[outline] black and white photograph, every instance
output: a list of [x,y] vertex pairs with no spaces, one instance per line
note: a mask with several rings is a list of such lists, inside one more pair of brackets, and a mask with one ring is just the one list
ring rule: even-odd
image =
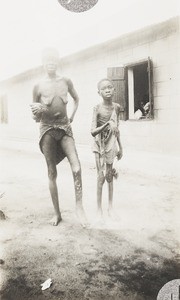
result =
[[8,0],[0,2],[0,35],[1,39],[0,56],[0,300],[180,300],[180,72],[180,0],[172,0]]

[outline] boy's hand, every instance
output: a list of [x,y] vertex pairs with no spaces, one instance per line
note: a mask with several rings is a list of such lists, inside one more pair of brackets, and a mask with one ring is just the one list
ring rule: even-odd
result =
[[73,117],[70,117],[69,120],[70,123],[74,122],[73,121]]
[[108,122],[112,132],[116,137],[119,135],[119,129],[118,128],[113,121],[110,121]]
[[117,159],[120,160],[122,158],[123,154],[122,150],[119,150],[117,154]]

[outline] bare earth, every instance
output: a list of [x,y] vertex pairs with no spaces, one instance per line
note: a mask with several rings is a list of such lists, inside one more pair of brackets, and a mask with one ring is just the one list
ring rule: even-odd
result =
[[[179,204],[180,188],[177,183],[154,178],[148,178],[138,175],[121,172],[119,178],[115,183],[114,208],[118,219],[112,222],[107,216],[107,202],[106,187],[104,194],[104,204],[105,220],[103,225],[96,224],[96,169],[89,163],[83,164],[84,207],[91,227],[84,230],[79,224],[74,212],[75,204],[72,177],[69,165],[65,159],[58,167],[59,174],[58,182],[63,221],[57,228],[52,226],[47,222],[53,217],[53,210],[49,195],[46,166],[42,155],[19,151],[1,150],[1,183],[0,194],[5,193],[0,200],[0,208],[6,216],[6,220],[0,220],[1,231],[0,236],[0,300],[7,300],[72,300],[135,300],[153,300],[162,286],[170,280],[180,278],[180,262],[179,243],[180,239],[179,220]],[[43,292],[40,285],[49,278],[52,278],[52,286]]]

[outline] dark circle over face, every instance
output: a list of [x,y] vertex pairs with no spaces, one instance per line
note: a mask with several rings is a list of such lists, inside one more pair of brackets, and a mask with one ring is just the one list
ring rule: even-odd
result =
[[92,8],[98,1],[99,0],[58,0],[59,3],[65,8],[70,11],[75,12],[83,12],[88,10]]

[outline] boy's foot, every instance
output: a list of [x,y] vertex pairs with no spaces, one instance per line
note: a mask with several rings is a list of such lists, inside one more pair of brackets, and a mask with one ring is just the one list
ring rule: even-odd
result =
[[96,222],[101,223],[105,222],[104,221],[103,212],[101,208],[100,207],[97,211],[96,218]]
[[102,209],[97,209],[97,216],[96,214],[97,219],[102,219],[103,217],[103,213]]
[[96,219],[96,223],[97,223],[101,225],[105,224],[104,223],[104,218],[102,210],[98,210],[97,213]]
[[103,228],[104,224],[105,224],[103,216],[102,210],[98,210],[95,218],[94,221],[91,226],[93,228]]
[[114,211],[113,209],[109,209],[108,212],[108,216],[111,220],[116,222],[119,221],[119,217],[118,216]]
[[56,216],[56,215],[51,219],[50,223],[54,226],[57,226],[62,220],[62,219],[61,215]]
[[88,224],[84,210],[82,205],[78,204],[77,203],[76,210],[76,214],[77,218],[80,223],[84,228],[88,226]]

